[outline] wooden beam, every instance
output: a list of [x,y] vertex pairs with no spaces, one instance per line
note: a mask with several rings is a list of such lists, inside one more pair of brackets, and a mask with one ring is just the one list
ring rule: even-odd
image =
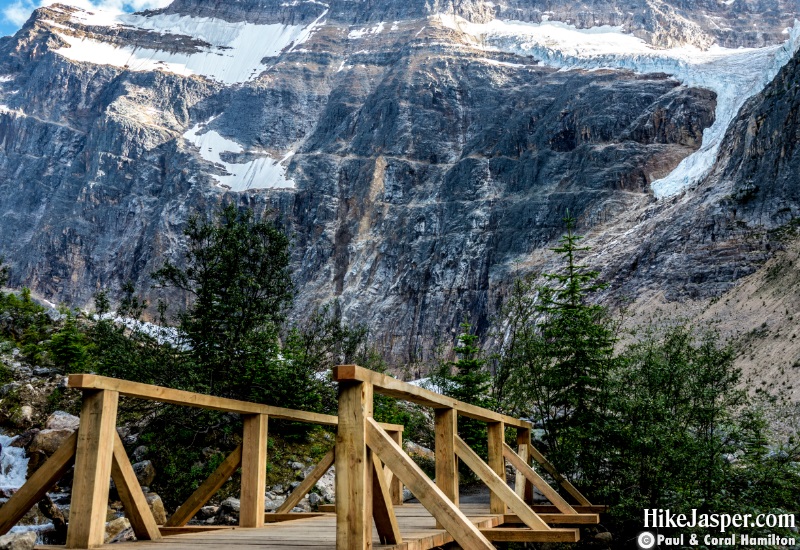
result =
[[[403,485],[399,478],[393,474],[389,468],[385,468],[391,496],[391,501],[394,506],[403,506]],[[402,438],[403,432],[395,431],[387,431],[387,432],[392,439],[402,448]]]
[[531,529],[547,531],[551,528],[518,497],[516,493],[485,463],[481,459],[458,435],[455,441],[455,450],[460,459],[487,485],[492,492],[496,493],[509,508]]
[[113,452],[111,476],[115,483],[122,505],[138,540],[158,540],[162,538],[157,524],[125,451],[124,446],[119,434],[115,432]]
[[[488,467],[506,484],[505,462],[503,456],[503,451],[505,432],[505,426],[501,421],[487,424]],[[506,505],[501,496],[492,490],[490,493],[490,513],[497,514],[504,514],[507,512]]]
[[332,516],[332,514],[319,512],[302,512],[280,513],[268,513],[265,514],[265,523],[280,523],[290,521],[320,517]]
[[336,472],[335,482],[336,490],[336,511],[337,515],[336,530],[337,550],[355,550],[368,549],[372,547],[371,479],[372,471],[366,444],[366,425],[371,407],[367,403],[372,400],[372,386],[366,383],[339,383],[338,415],[339,421],[337,433],[335,458]]
[[[372,419],[368,419],[366,429],[367,441],[370,447],[416,496],[427,510],[439,521],[458,544],[471,550],[495,550],[490,542],[444,493],[426,476],[419,467]],[[337,550],[349,550],[356,547],[341,547],[337,545]],[[337,511],[340,510],[341,503],[337,503]]]
[[378,460],[373,460],[372,491],[373,517],[378,536],[381,544],[402,544],[402,537],[398,525],[397,520],[392,503],[388,484],[383,469],[380,465]]
[[336,511],[336,504],[322,504],[318,506],[318,512],[323,513],[335,513]]
[[66,439],[47,461],[34,472],[31,476],[9,499],[0,509],[0,536],[6,534],[13,526],[17,524],[28,511],[41,500],[52,487],[64,474],[71,466],[75,455],[78,435],[76,431]]
[[354,365],[340,365],[333,368],[333,377],[335,381],[343,382],[350,381],[358,381],[371,383],[375,388],[375,392],[433,408],[452,408],[457,410],[458,414],[486,422],[503,422],[511,426],[520,427],[531,427],[528,422],[459,401],[449,397],[401,381],[386,375]]
[[504,455],[514,467],[544,495],[561,513],[568,514],[577,514],[571,505],[564,500],[558,492],[554,489],[519,456],[508,445],[504,443],[503,448]]
[[547,460],[532,444],[529,444],[529,455],[540,464],[573,498],[575,498],[579,505],[586,506],[591,506],[590,501],[562,475],[557,470],[554,465]]
[[166,522],[165,527],[184,527],[208,501],[229,479],[241,465],[242,457],[242,445],[240,444],[194,492]]
[[239,523],[240,527],[254,528],[263,526],[264,522],[267,458],[268,417],[265,413],[243,416],[242,470],[241,475],[240,516]]
[[[608,512],[606,505],[591,505],[587,506],[577,505],[572,505],[578,514],[599,514]],[[556,513],[560,513],[556,507],[552,505],[532,505],[531,507],[537,514],[550,513],[554,514]]]
[[[434,413],[435,431],[435,481],[437,486],[449,500],[450,500],[458,507],[459,501],[457,461],[454,446],[454,442],[457,431],[457,415],[455,409],[449,408],[447,409],[435,409]],[[440,529],[444,527],[437,521],[436,528]]]
[[[586,513],[566,514],[560,513],[538,513],[539,517],[548,524],[599,524],[599,515],[595,513]],[[519,524],[524,523],[514,514],[505,514],[503,524]]]
[[76,449],[75,470],[66,545],[69,549],[78,548],[84,549],[98,547],[104,543],[105,529],[109,493],[116,420],[119,394],[115,391],[103,390],[84,390]]
[[216,525],[210,526],[190,525],[192,526],[183,526],[171,527],[163,526],[159,528],[160,532],[163,537],[186,534],[206,533],[223,530],[233,530],[239,528],[235,526]]
[[290,513],[293,508],[301,501],[308,492],[312,490],[315,485],[320,479],[330,468],[333,464],[335,459],[335,445],[320,461],[316,466],[295,489],[287,497],[283,504],[275,510],[276,514]]
[[[116,391],[121,395],[172,404],[242,414],[265,414],[277,419],[335,426],[339,422],[336,416],[289,409],[196,393],[90,374],[69,374],[68,387],[72,388]],[[381,424],[389,431],[403,431],[405,426],[392,424]]]
[[481,529],[481,533],[491,541],[502,542],[552,542],[571,543],[578,542],[580,538],[579,529],[551,529],[548,531],[536,531],[524,528],[517,528],[499,527],[497,528]]
[[[533,503],[533,484],[518,470],[515,476],[515,492],[529,505]],[[530,429],[524,428],[517,428],[517,445],[518,449],[517,453],[524,462],[529,465],[530,461],[529,447],[530,443]]]

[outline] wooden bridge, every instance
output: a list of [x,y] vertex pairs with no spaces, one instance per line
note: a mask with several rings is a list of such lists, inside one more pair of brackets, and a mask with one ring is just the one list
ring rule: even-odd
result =
[[[70,375],[69,387],[83,390],[79,428],[0,509],[0,535],[7,533],[75,463],[66,547],[80,549],[103,547],[109,492],[109,479],[113,479],[138,542],[122,544],[144,549],[175,550],[235,546],[239,550],[323,550],[386,549],[425,550],[453,542],[468,550],[493,550],[492,541],[577,542],[580,532],[574,525],[597,523],[602,506],[594,506],[531,445],[530,423],[480,408],[351,364],[334,368],[334,379],[339,385],[338,417],[210,396],[93,375]],[[162,526],[156,524],[115,427],[119,395],[173,404],[237,413],[243,416],[243,442]],[[265,513],[268,418],[337,426],[336,445],[274,513]],[[435,482],[430,479],[402,449],[402,426],[374,422],[372,415],[375,392],[435,409]],[[238,527],[189,525],[190,520],[240,467],[241,471],[240,518]],[[334,463],[335,469],[336,504],[323,506],[315,514],[290,512]],[[463,461],[491,491],[489,505],[459,505],[457,459]],[[472,451],[457,434],[457,417],[461,415],[488,423],[488,464]],[[577,504],[570,504],[530,466],[532,459],[545,469]],[[506,483],[506,459],[517,470],[515,490]],[[516,428],[517,450],[504,443],[506,427]],[[402,486],[407,486],[421,504],[403,504]],[[547,506],[532,504],[534,486],[551,502]]]

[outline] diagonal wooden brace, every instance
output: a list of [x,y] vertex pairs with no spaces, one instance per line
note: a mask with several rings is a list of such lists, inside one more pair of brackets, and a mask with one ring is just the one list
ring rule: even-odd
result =
[[576,514],[577,512],[537,473],[518,455],[505,443],[503,443],[503,454],[520,473],[529,481],[563,514]]
[[120,436],[115,431],[111,476],[115,484],[127,516],[137,538],[141,540],[158,540],[162,538],[157,524],[126,453]]

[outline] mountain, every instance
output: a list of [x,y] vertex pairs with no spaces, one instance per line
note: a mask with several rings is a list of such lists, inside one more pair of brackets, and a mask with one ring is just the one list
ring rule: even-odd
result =
[[[422,359],[467,316],[484,332],[514,276],[548,269],[554,259],[548,249],[564,228],[561,219],[569,209],[593,248],[591,260],[611,283],[607,301],[629,296],[642,303],[657,296],[674,303],[718,298],[774,254],[771,232],[796,218],[798,204],[793,135],[787,131],[797,59],[796,2],[626,0],[617,2],[462,2],[380,1],[177,0],[163,10],[133,14],[96,13],[59,5],[38,9],[17,35],[0,40],[0,252],[11,262],[14,286],[28,285],[50,300],[85,305],[99,288],[119,289],[128,279],[148,290],[151,272],[166,258],[180,258],[183,226],[193,214],[207,215],[225,199],[275,214],[293,236],[293,262],[299,293],[294,314],[298,319],[320,304],[338,297],[346,318],[368,324],[387,352],[403,362]],[[769,92],[780,107],[765,104]]]

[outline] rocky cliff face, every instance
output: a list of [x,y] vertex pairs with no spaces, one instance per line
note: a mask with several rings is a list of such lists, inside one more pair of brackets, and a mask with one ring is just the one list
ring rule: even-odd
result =
[[[685,275],[687,270],[709,276],[702,243],[688,251],[695,264],[648,255],[649,250],[710,234],[696,208],[709,166],[740,103],[763,87],[794,52],[794,43],[781,46],[797,8],[783,2],[758,10],[746,4],[604,3],[555,2],[539,10],[523,3],[455,2],[310,2],[178,0],[162,11],[136,15],[89,13],[62,6],[42,7],[16,36],[0,43],[0,252],[12,262],[15,285],[29,285],[52,300],[86,304],[99,287],[117,288],[128,279],[147,289],[150,273],[166,256],[180,256],[182,227],[191,214],[207,215],[224,199],[277,214],[293,235],[298,317],[328,299],[339,298],[348,319],[369,323],[388,351],[402,361],[423,357],[466,316],[485,328],[512,277],[547,266],[547,246],[561,233],[563,212],[570,209],[593,238],[607,275],[628,293],[654,287],[714,294],[756,264],[765,252],[734,247],[732,260],[716,271],[719,287]],[[668,180],[668,198],[656,202],[650,184]],[[756,50],[691,50],[712,45],[765,46]],[[652,219],[660,222],[637,236],[628,230]],[[731,147],[741,121],[739,117],[721,147]],[[724,218],[731,202],[715,206]]]

